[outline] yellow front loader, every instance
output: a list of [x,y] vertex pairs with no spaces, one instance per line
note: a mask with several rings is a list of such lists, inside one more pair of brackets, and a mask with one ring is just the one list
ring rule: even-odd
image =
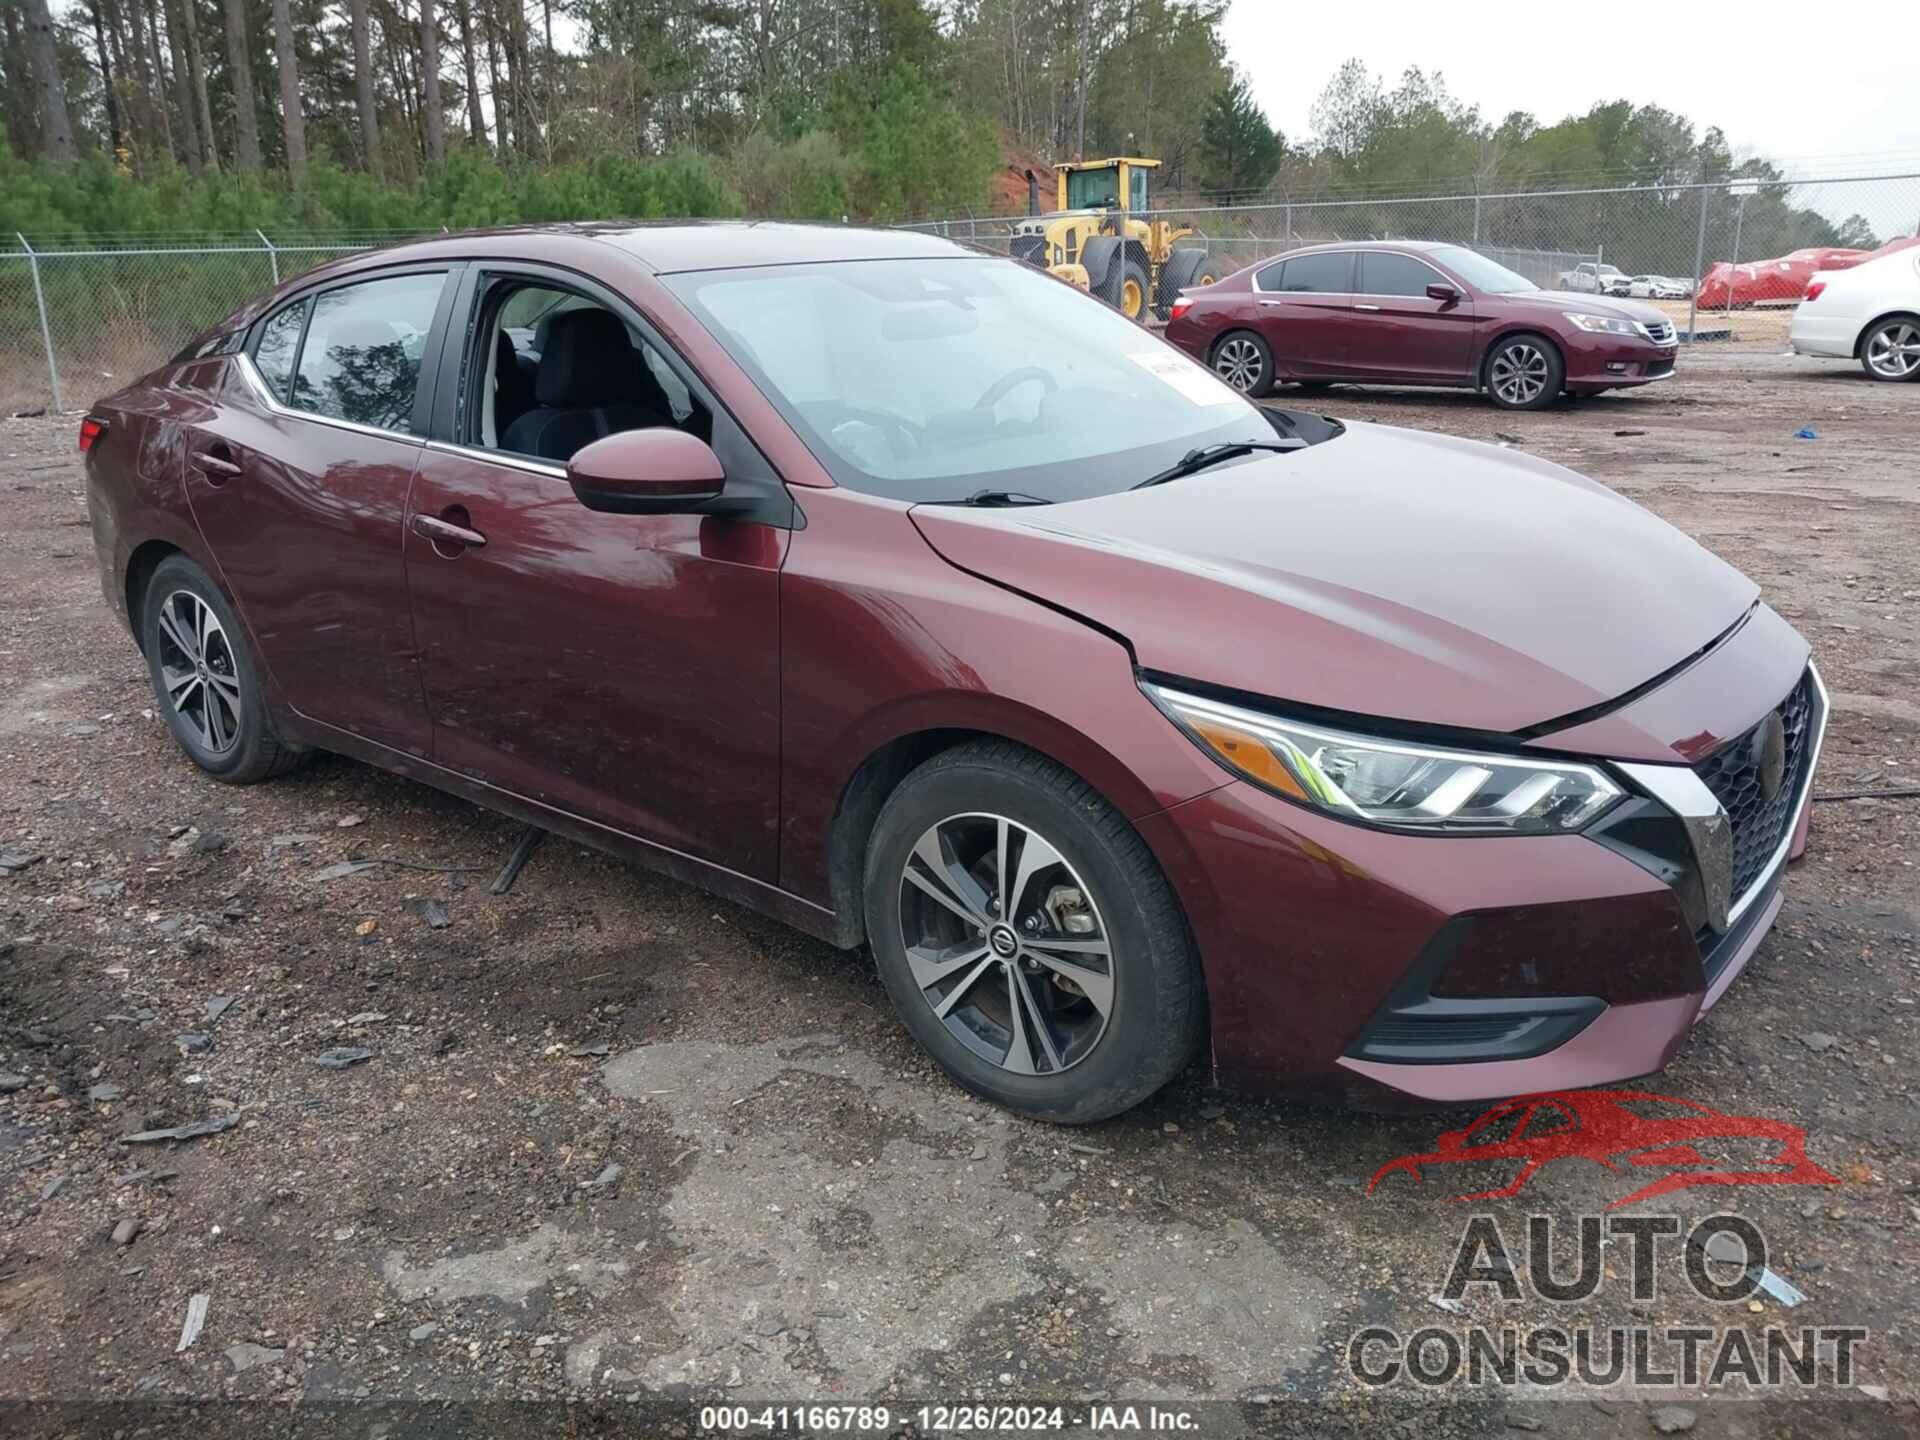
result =
[[1012,256],[1049,270],[1116,306],[1131,319],[1144,323],[1149,309],[1164,320],[1180,290],[1214,283],[1219,271],[1209,262],[1205,239],[1197,230],[1161,219],[1139,218],[1148,214],[1148,176],[1161,162],[1137,157],[1119,157],[1093,161],[1056,164],[1055,210],[1040,213],[1040,178],[1028,170],[1029,216],[1016,224],[1009,246]]

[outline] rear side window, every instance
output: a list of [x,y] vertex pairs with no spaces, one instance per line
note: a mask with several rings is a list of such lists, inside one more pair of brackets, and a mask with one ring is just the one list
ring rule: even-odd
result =
[[287,403],[294,364],[310,301],[303,299],[283,309],[268,319],[262,327],[254,354],[256,368],[272,393],[282,404]]
[[1276,262],[1262,268],[1257,272],[1256,281],[1259,288],[1270,291],[1277,291],[1281,289],[1285,262]]
[[1286,260],[1278,289],[1287,292],[1314,293],[1348,293],[1351,289],[1351,256],[1348,252],[1299,256]]
[[295,372],[290,405],[315,414],[387,430],[411,434],[421,361],[445,278],[443,272],[392,277],[336,288],[315,297]]
[[1404,255],[1382,252],[1363,252],[1360,259],[1361,273],[1359,293],[1386,296],[1424,296],[1427,285],[1443,283],[1440,275],[1422,262]]

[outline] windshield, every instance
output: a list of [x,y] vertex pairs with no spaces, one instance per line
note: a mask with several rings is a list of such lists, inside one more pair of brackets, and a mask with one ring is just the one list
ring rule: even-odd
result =
[[689,273],[661,277],[699,316],[793,426],[839,485],[906,501],[958,500],[990,487],[1057,502],[1115,492],[1173,464],[1192,449],[1221,442],[1274,439],[1274,429],[1257,409],[1212,374],[1108,307],[1024,264],[993,258],[841,262]]
[[1484,293],[1505,294],[1537,290],[1538,286],[1524,277],[1474,251],[1458,246],[1447,246],[1431,251],[1432,258],[1449,268],[1474,288]]

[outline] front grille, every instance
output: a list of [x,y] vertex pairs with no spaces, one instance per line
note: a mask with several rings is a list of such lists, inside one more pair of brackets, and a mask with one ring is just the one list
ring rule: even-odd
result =
[[1674,327],[1668,320],[1644,323],[1641,327],[1647,338],[1657,344],[1667,344],[1673,342],[1675,335]]
[[1808,671],[1776,711],[1782,723],[1785,760],[1780,787],[1769,800],[1762,786],[1760,746],[1755,742],[1768,722],[1764,720],[1693,768],[1728,814],[1733,842],[1732,902],[1737,905],[1764,873],[1791,825],[1805,776],[1812,741],[1813,679]]
[[1047,243],[1044,235],[1014,235],[1009,242],[1009,253],[1011,258],[1037,266],[1044,267],[1046,263],[1046,253]]

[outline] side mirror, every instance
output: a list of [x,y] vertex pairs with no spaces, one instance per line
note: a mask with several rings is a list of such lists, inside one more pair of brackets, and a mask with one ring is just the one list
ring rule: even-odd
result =
[[1425,292],[1428,298],[1448,304],[1455,303],[1462,299],[1462,294],[1457,288],[1441,282],[1427,285]]
[[722,496],[726,475],[715,452],[699,438],[668,426],[620,432],[597,440],[577,451],[567,465],[567,478],[581,504],[591,510],[622,514],[686,513],[697,510]]

